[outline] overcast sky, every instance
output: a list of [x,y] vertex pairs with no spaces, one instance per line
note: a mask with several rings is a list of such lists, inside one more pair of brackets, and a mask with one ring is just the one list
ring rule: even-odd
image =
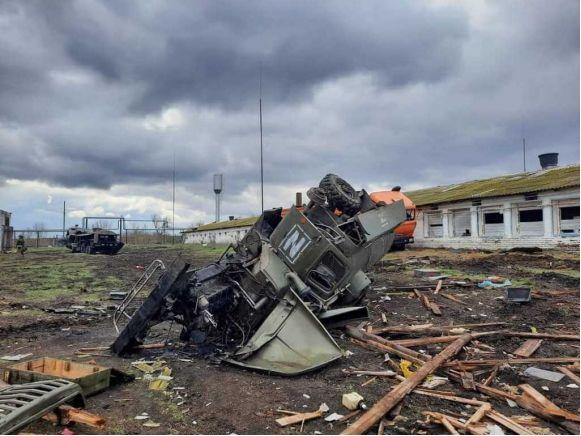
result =
[[328,172],[340,174],[358,188],[383,189],[399,184],[406,190],[522,171],[522,136],[527,140],[527,169],[538,168],[537,153],[559,151],[561,164],[579,163],[579,0],[467,1],[227,1],[0,1],[0,208],[13,212],[13,226],[23,229],[37,223],[59,228],[64,199],[69,207],[68,224],[75,224],[85,215],[108,215],[147,218],[154,214],[171,217],[171,178],[174,153],[177,173],[176,227],[213,220],[212,174],[225,173],[223,215],[247,216],[259,212],[259,76],[262,67],[266,207],[291,204],[298,189],[304,192]]

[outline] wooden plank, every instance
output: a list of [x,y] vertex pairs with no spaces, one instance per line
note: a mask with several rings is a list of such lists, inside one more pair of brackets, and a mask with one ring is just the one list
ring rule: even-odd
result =
[[293,415],[280,418],[275,421],[280,427],[284,427],[295,424],[318,418],[322,416],[322,411],[311,412],[301,413]]
[[581,383],[580,377],[575,374],[567,368],[563,367],[557,367],[556,369],[564,374],[579,386]]
[[474,399],[460,397],[452,395],[444,395],[421,389],[414,389],[412,393],[430,397],[437,398],[454,402],[478,406],[485,404],[483,401]]
[[423,364],[418,371],[417,371],[407,379],[399,384],[388,393],[366,412],[354,423],[342,432],[342,434],[352,434],[356,435],[363,434],[382,419],[384,415],[390,411],[395,406],[430,374],[436,370],[446,361],[458,353],[473,337],[469,334],[458,337],[453,343],[449,345],[440,353],[429,361]]
[[410,335],[417,334],[440,334],[447,333],[451,330],[461,328],[473,329],[476,328],[494,326],[507,324],[504,322],[491,322],[487,323],[480,323],[462,324],[443,326],[436,326],[431,323],[427,324],[413,325],[405,325],[389,326],[377,328],[373,328],[372,334],[381,334],[385,333],[392,334],[403,334],[401,335],[410,334]]
[[343,369],[342,372],[347,373],[345,374],[365,375],[374,376],[385,377],[389,377],[393,378],[397,375],[394,371],[388,370],[380,371],[358,370]]
[[469,304],[463,301],[458,298],[448,294],[443,293],[439,294],[439,295],[447,299],[466,306]]
[[486,402],[482,404],[470,418],[466,421],[465,425],[468,426],[470,425],[478,422],[492,409],[491,404]]
[[510,399],[518,404],[522,408],[527,410],[534,415],[546,420],[554,423],[562,427],[572,434],[579,434],[579,426],[572,422],[565,421],[563,417],[557,416],[548,411],[531,398],[520,395],[516,395],[480,384],[476,383],[477,390],[484,394],[495,398],[506,399]]
[[498,372],[500,367],[499,365],[495,365],[490,374],[487,378],[483,383],[486,386],[490,385],[496,376]]
[[384,434],[385,421],[383,418],[380,422],[377,433],[378,436],[380,436]]
[[469,372],[464,371],[461,373],[461,377],[462,387],[467,390],[475,390],[475,383],[473,374]]
[[103,428],[106,422],[105,419],[100,416],[90,413],[84,410],[79,409],[66,405],[62,405],[58,408],[62,416],[65,415],[70,421],[87,425],[92,427],[99,428]]
[[[460,335],[454,335],[450,336],[429,337],[410,339],[396,340],[392,340],[391,343],[408,347],[416,346],[420,346],[439,343],[448,343],[452,342],[457,339]],[[471,333],[474,338],[486,336],[492,336],[501,333],[500,331],[493,331],[489,332]]]
[[438,306],[436,302],[432,301],[430,301],[429,304],[429,306],[431,310],[435,315],[440,316],[442,315],[442,313],[439,306]]
[[475,383],[475,387],[476,387],[478,391],[492,397],[503,399],[509,399],[515,402],[518,398],[518,395],[513,394],[505,391],[487,386],[477,383]]
[[553,403],[541,393],[528,384],[522,384],[518,386],[523,390],[525,396],[528,396],[535,401],[545,408],[545,410],[554,415],[562,417],[568,420],[576,422],[580,422],[580,417],[571,412],[563,409]]
[[361,387],[364,387],[372,383],[376,380],[377,380],[377,376],[373,377],[365,382],[361,384]]
[[447,362],[442,366],[451,367],[460,365],[469,366],[487,365],[489,366],[493,365],[510,364],[516,365],[517,364],[546,363],[563,363],[578,362],[580,357],[548,357],[546,358],[540,358],[496,359],[467,360]]
[[515,422],[509,418],[493,410],[487,412],[487,417],[504,426],[519,435],[530,435],[532,431]]
[[430,357],[421,353],[393,343],[381,337],[367,333],[361,330],[351,326],[347,326],[346,332],[349,336],[367,344],[383,352],[392,353],[412,362],[415,363],[421,364],[425,361],[430,359]]
[[528,339],[518,348],[512,353],[517,356],[525,358],[529,357],[539,348],[542,343],[543,339]]
[[541,339],[566,340],[578,341],[581,340],[581,337],[578,335],[556,334],[544,333],[518,332],[509,331],[505,333],[507,336],[520,337]]
[[466,431],[471,434],[476,435],[484,435],[488,434],[487,426],[474,424],[467,426],[463,423],[459,421],[455,418],[438,412],[422,412],[423,414],[432,418],[441,423],[443,417],[445,418],[456,428]]
[[426,309],[431,310],[430,304],[431,304],[430,300],[429,299],[426,295],[422,294],[421,299],[421,301],[423,305]]
[[451,433],[449,434],[458,435],[460,434],[450,422],[447,418],[448,417],[442,417],[440,421],[445,428]]
[[100,416],[91,413],[84,410],[78,409],[68,405],[62,405],[57,408],[58,409],[43,416],[43,419],[58,425],[66,425],[72,422],[88,425],[88,426],[101,429],[106,425],[106,420]]
[[541,393],[528,384],[522,384],[518,386],[523,392],[539,403],[539,404],[547,409],[560,410],[560,409],[557,405],[553,403]]

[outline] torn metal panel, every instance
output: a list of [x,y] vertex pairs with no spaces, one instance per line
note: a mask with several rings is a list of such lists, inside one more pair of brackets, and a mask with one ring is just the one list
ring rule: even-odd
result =
[[326,365],[343,356],[341,350],[329,333],[295,293],[291,289],[272,311],[246,345],[237,352],[228,362],[241,366],[286,375],[296,375],[313,370]]
[[339,358],[342,352],[317,317],[332,325],[367,316],[367,308],[358,306],[371,282],[364,272],[389,250],[394,238],[393,230],[406,218],[403,202],[374,203],[364,191],[355,191],[347,182],[335,175],[327,175],[318,186],[309,190],[310,203],[300,210],[294,206],[284,214],[281,208],[265,211],[240,243],[229,247],[218,261],[200,269],[188,270],[177,260],[162,276],[158,285],[132,317],[113,345],[112,350],[118,354],[141,342],[152,325],[164,321],[172,321],[182,326],[180,340],[203,345],[206,350],[211,349],[224,360],[242,366],[287,375],[298,374],[321,367]]

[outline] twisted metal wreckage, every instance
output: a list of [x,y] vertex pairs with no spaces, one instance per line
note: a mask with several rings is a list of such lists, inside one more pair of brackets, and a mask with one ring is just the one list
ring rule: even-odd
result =
[[329,173],[317,187],[308,190],[309,204],[303,208],[266,210],[240,242],[229,247],[217,262],[192,270],[179,256],[166,270],[151,293],[134,313],[129,313],[128,304],[134,296],[131,292],[114,317],[116,324],[124,317],[130,318],[111,348],[118,355],[143,342],[151,326],[164,321],[174,321],[182,326],[180,339],[203,346],[210,346],[221,359],[235,365],[287,375],[299,374],[316,369],[341,357],[342,351],[326,329],[356,319],[368,318],[367,307],[358,305],[371,282],[365,272],[389,250],[394,238],[394,229],[407,218],[402,200],[389,204],[373,202],[365,190],[357,191],[339,177]]

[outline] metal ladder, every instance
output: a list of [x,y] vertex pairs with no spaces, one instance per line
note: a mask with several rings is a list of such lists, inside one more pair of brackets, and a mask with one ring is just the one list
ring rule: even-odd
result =
[[118,326],[120,319],[124,316],[131,320],[133,313],[128,313],[129,306],[134,299],[143,289],[155,272],[159,270],[164,272],[166,268],[164,264],[160,259],[156,259],[147,267],[141,276],[135,283],[124,299],[115,310],[113,317],[113,324],[117,332],[120,333],[120,330]]

